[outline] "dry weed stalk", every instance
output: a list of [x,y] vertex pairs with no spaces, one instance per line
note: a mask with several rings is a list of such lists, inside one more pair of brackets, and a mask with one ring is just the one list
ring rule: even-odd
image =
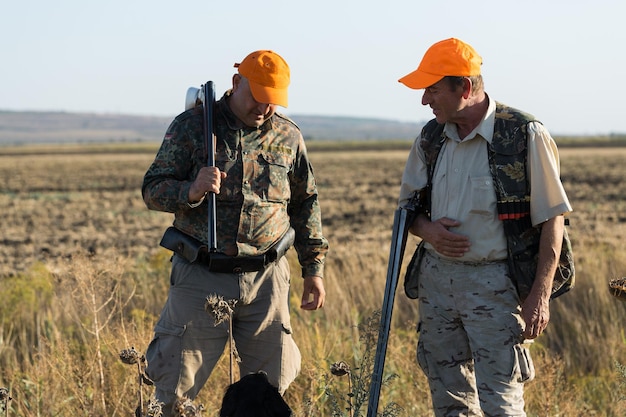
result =
[[152,385],[152,382],[145,373],[146,361],[145,356],[137,351],[133,346],[132,348],[122,350],[119,355],[122,362],[130,365],[137,364],[138,380],[138,406],[136,410],[136,415],[143,416],[143,394],[142,390],[144,382],[148,385]]
[[348,375],[348,409],[350,417],[353,417],[353,413],[352,396],[353,398],[352,390],[351,371],[349,365],[343,361],[339,361],[341,362],[336,362],[331,365],[330,370],[331,374],[335,376],[343,376]]
[[97,263],[95,257],[80,253],[71,258],[68,270],[68,278],[67,283],[72,286],[70,294],[73,303],[72,314],[75,320],[86,332],[94,337],[94,346],[97,380],[99,389],[100,405],[103,414],[107,414],[106,388],[104,359],[102,353],[104,344],[103,334],[116,314],[121,311],[130,302],[134,295],[134,288],[125,300],[121,300],[120,293],[124,276],[124,263],[115,261],[110,268],[101,266]]
[[[366,410],[369,398],[373,368],[381,315],[381,311],[376,311],[358,326],[359,332],[359,339],[363,347],[361,358],[356,358],[357,364],[352,369],[343,361],[333,363],[330,370],[333,375],[338,376],[349,375],[349,389],[346,395],[348,406],[349,417],[362,416],[361,410]],[[339,404],[341,399],[335,390],[331,390],[328,386],[326,394],[330,401],[333,409],[333,416],[344,416]],[[403,410],[396,402],[389,402],[378,415],[382,417],[398,417]],[[382,385],[386,386],[398,376],[392,374],[382,379]]]
[[163,403],[158,401],[154,397],[150,399],[150,400],[147,407],[147,417],[162,417],[162,411]]
[[618,362],[615,362],[615,366],[619,374],[620,381],[619,386],[620,390],[621,388],[619,400],[622,401],[626,401],[626,365],[624,365]]
[[626,276],[621,278],[617,278],[609,280],[609,289],[612,295],[621,300],[626,302]]
[[233,327],[232,320],[234,312],[234,308],[237,302],[237,299],[231,299],[227,301],[221,296],[212,294],[207,297],[205,305],[205,311],[214,316],[215,321],[213,325],[217,326],[226,321],[228,322],[229,330],[228,329],[229,341],[230,384],[234,384],[234,363],[241,361],[235,345],[235,342],[233,336]]
[[4,410],[5,412],[5,416],[8,417],[9,413],[9,402],[13,399],[10,397],[9,390],[6,388],[2,387],[1,389],[0,387],[0,404]]
[[175,417],[202,417],[201,411],[204,411],[204,407],[201,403],[198,407],[187,397],[183,397],[176,400],[174,407]]

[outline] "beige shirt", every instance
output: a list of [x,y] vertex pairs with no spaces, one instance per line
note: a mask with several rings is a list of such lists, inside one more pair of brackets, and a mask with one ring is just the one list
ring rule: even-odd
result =
[[[470,251],[458,260],[472,262],[502,260],[507,257],[506,242],[502,223],[498,218],[495,192],[488,162],[487,145],[492,140],[495,121],[496,101],[490,100],[488,109],[481,123],[464,139],[459,138],[455,123],[445,123],[444,132],[448,138],[440,151],[433,178],[431,215],[433,221],[445,217],[459,221],[462,225],[449,230],[468,236],[471,243]],[[531,188],[531,217],[533,225],[537,225],[553,217],[573,211],[561,183],[558,150],[552,137],[541,123],[531,122],[528,131],[528,176]],[[400,192],[399,205],[404,206],[416,190],[422,189],[428,183],[424,154],[417,139],[413,145],[404,170]],[[427,249],[434,250],[431,245],[426,244]]]

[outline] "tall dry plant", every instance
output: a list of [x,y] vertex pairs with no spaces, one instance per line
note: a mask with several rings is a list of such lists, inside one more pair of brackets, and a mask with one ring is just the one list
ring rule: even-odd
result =
[[120,291],[125,275],[125,265],[121,259],[106,266],[95,262],[88,256],[78,255],[68,265],[65,282],[69,297],[68,312],[81,329],[93,338],[93,352],[95,359],[96,386],[98,387],[99,399],[103,415],[108,415],[107,410],[105,368],[103,357],[104,346],[102,337],[102,333],[109,325],[116,315],[120,313],[133,297],[134,287],[129,294],[124,294],[122,299]]
[[229,358],[229,384],[233,384],[235,381],[235,363],[241,362],[241,359],[236,348],[233,332],[233,322],[234,308],[237,302],[236,299],[225,300],[223,297],[215,294],[211,294],[206,298],[205,307],[205,311],[212,315],[214,318],[214,326],[217,326],[224,322],[228,322]]
[[331,365],[330,370],[331,375],[339,377],[348,375],[348,393],[346,394],[348,407],[349,417],[353,417],[354,413],[352,401],[353,394],[352,383],[352,379],[350,366],[344,361],[339,361],[341,362],[336,362]]
[[619,375],[620,380],[619,387],[620,391],[619,392],[619,400],[622,401],[626,401],[626,365],[624,365],[616,361],[615,366],[615,367]]
[[204,406],[201,404],[197,405],[187,397],[184,397],[177,399],[174,405],[174,417],[202,417],[202,411],[204,411]]
[[0,370],[15,367],[20,370],[25,370],[19,365],[31,363],[42,347],[44,338],[47,334],[47,324],[51,319],[51,305],[54,299],[54,276],[42,263],[36,263],[30,270],[24,273],[2,279],[0,311]]
[[[37,267],[20,278],[11,291],[17,292],[19,281],[23,284],[20,293],[25,294],[37,288],[50,288],[53,294],[42,308],[38,308],[38,303],[21,305],[24,311],[28,308],[38,309],[37,314],[13,315],[14,328],[19,330],[18,334],[30,335],[28,343],[36,349],[26,348],[16,356],[4,356],[6,366],[0,367],[0,380],[9,382],[17,400],[13,403],[17,416],[46,415],[67,415],[112,416],[117,414],[120,407],[126,407],[124,396],[118,394],[125,390],[125,378],[115,364],[111,353],[119,350],[120,339],[130,340],[143,339],[134,335],[128,336],[123,325],[124,319],[123,308],[133,296],[132,286],[124,279],[128,266],[120,261],[109,265],[87,256],[77,255],[65,265],[56,265],[53,270]],[[139,328],[133,324],[133,330]]]
[[610,279],[608,284],[608,288],[611,294],[618,299],[622,301],[626,301],[626,277],[622,277],[620,278],[616,278]]
[[138,384],[138,405],[135,412],[136,415],[142,417],[143,415],[143,388],[144,384],[153,385],[153,382],[149,379],[145,373],[145,369],[147,364],[145,356],[137,351],[133,346],[131,348],[122,350],[119,355],[121,361],[126,364],[131,365],[136,365]]
[[[162,417],[163,412],[162,411],[163,403],[155,399],[157,398],[152,397],[149,402],[147,406],[147,410],[146,417]],[[135,417],[139,417],[141,416],[137,416]]]
[[[366,414],[371,386],[381,315],[381,311],[376,311],[358,326],[359,332],[360,349],[355,352],[354,363],[352,368],[344,361],[334,362],[330,368],[331,374],[338,377],[348,376],[348,391],[344,394],[331,383],[325,390],[331,406],[333,417],[362,417]],[[375,415],[383,417],[398,417],[403,410],[396,402],[390,402],[384,406],[382,411]],[[382,379],[382,387],[390,385],[399,375],[389,374]]]

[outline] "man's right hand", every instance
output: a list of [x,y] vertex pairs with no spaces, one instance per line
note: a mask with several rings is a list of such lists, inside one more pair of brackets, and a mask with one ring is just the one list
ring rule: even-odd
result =
[[458,227],[461,222],[448,218],[441,218],[432,222],[422,215],[420,215],[411,226],[410,232],[422,238],[423,240],[432,245],[437,252],[445,256],[452,257],[462,257],[469,249],[471,244],[468,237],[448,230],[453,227]]
[[190,202],[196,202],[202,199],[206,193],[211,193],[219,194],[222,179],[226,178],[227,174],[225,172],[221,172],[217,167],[202,167],[190,188],[188,198]]

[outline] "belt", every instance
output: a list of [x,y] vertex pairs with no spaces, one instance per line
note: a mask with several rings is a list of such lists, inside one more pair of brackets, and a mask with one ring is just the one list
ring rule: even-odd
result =
[[211,272],[230,273],[239,273],[260,271],[266,268],[269,264],[278,260],[282,257],[293,244],[295,240],[295,232],[293,228],[289,228],[286,233],[263,254],[252,256],[230,256],[217,252],[208,252],[207,245],[195,238],[182,232],[174,227],[169,227],[163,237],[160,244],[164,247],[171,250],[189,262],[194,263],[199,263],[207,266]]
[[265,255],[252,256],[244,257],[228,256],[221,253],[209,253],[204,251],[199,253],[196,262],[205,265],[211,272],[226,273],[236,273],[255,272],[263,270],[270,263]]
[[452,258],[447,258],[440,256],[436,251],[426,250],[426,254],[435,259],[441,262],[451,264],[468,266],[477,267],[505,263],[507,259],[497,260],[486,260],[466,261],[458,259]]

